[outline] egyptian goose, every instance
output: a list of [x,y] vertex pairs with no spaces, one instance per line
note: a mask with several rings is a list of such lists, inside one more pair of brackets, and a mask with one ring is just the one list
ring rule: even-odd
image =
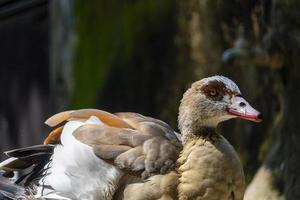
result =
[[[220,122],[237,117],[257,122],[261,121],[261,114],[253,108],[249,104],[242,96],[240,90],[234,82],[223,76],[212,76],[196,82],[184,93],[180,106],[178,121],[182,138],[168,125],[162,121],[135,113],[118,113],[112,114],[101,110],[91,109],[86,109],[62,112],[55,115],[46,121],[47,125],[55,128],[46,139],[44,144],[5,152],[10,157],[0,164],[4,176],[9,176],[15,171],[27,171],[27,173],[16,180],[16,184],[0,180],[0,194],[9,198],[19,196],[28,198],[79,199],[101,200],[118,199],[134,200],[155,199],[165,200],[174,199],[185,200],[189,199],[222,200],[242,200],[245,186],[244,174],[241,163],[234,149],[224,137],[217,132],[216,128]],[[25,189],[17,185],[26,186]]]

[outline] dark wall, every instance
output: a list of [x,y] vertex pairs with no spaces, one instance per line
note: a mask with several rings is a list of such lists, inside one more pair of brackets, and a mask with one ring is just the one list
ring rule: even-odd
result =
[[40,143],[45,133],[43,122],[49,115],[50,105],[49,96],[49,22],[48,1],[42,0],[31,1],[26,0],[20,1],[0,1],[0,89],[1,93],[0,98],[0,150],[2,151],[10,148],[23,146]]

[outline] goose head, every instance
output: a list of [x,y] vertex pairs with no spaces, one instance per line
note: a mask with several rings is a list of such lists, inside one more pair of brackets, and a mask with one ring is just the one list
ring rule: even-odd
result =
[[247,102],[243,97],[237,85],[233,81],[226,77],[222,76],[214,76],[202,79],[192,84],[192,85],[184,94],[179,109],[178,125],[183,137],[183,141],[189,136],[197,134],[206,128],[215,129],[220,122],[235,118],[240,118],[256,122],[260,122],[262,119],[262,115]]

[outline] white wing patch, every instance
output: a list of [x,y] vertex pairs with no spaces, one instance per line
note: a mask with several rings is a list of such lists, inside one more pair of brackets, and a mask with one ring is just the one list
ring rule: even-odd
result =
[[73,133],[76,129],[85,124],[93,124],[104,125],[96,116],[92,116],[85,122],[71,121],[66,123],[61,135],[61,141],[62,145],[58,145],[54,150],[52,161],[52,167],[47,171],[51,174],[45,177],[44,182],[45,185],[49,185],[55,189],[57,195],[61,195],[67,198],[76,199],[111,199],[117,184],[122,175],[121,171],[114,166],[105,162],[95,155],[92,148],[80,142],[73,137]]

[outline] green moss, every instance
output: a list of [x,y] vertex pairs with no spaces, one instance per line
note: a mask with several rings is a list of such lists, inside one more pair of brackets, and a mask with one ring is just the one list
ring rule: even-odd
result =
[[135,54],[138,50],[137,45],[148,29],[156,29],[159,25],[158,21],[162,19],[172,8],[170,0],[164,2],[149,0],[130,1],[102,0],[92,0],[88,2],[81,0],[75,0],[75,9],[77,42],[74,59],[74,90],[72,102],[74,108],[95,106],[97,97],[107,78],[110,71],[113,66],[123,67],[129,65],[135,57]]
[[77,0],[75,5],[76,29],[78,39],[74,61],[74,84],[73,107],[86,107],[95,105],[95,101],[97,92],[102,84],[109,69],[109,60],[113,50],[113,32],[115,32],[114,22],[117,18],[113,15],[115,7],[114,3],[106,3],[100,4],[101,1],[92,1],[88,3],[80,0]]

